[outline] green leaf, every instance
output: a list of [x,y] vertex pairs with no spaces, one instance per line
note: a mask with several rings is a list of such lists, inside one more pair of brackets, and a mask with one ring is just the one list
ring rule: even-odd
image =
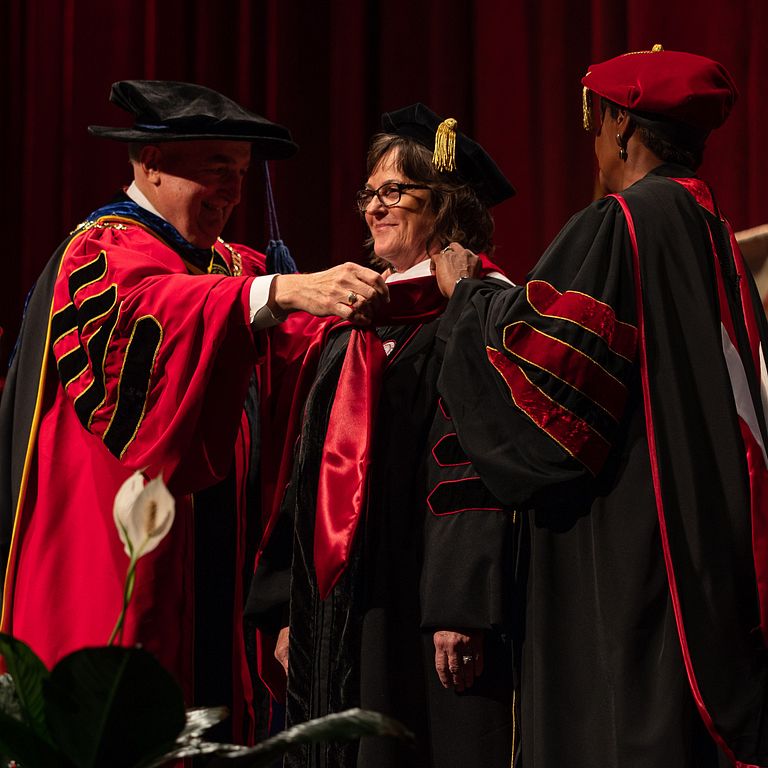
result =
[[174,748],[176,739],[184,727],[185,715],[181,690],[172,677],[151,654],[139,648],[100,647],[81,650],[67,656],[55,666],[45,687],[46,712],[51,733],[63,751],[78,768],[133,768]]
[[9,760],[15,760],[26,768],[67,768],[71,765],[62,754],[39,737],[32,727],[1,712],[0,713],[0,755]]
[[[397,721],[379,713],[356,708],[312,720],[295,726],[253,747],[237,747],[233,745],[199,741],[179,748],[164,759],[191,757],[199,755],[216,755],[219,759],[210,764],[226,768],[258,768],[271,765],[275,759],[301,744],[334,741],[347,741],[364,736],[388,736],[411,742],[414,740],[413,734]],[[161,765],[162,760],[153,765]]]
[[46,723],[44,710],[43,683],[49,678],[49,673],[42,661],[24,642],[0,632],[0,654],[4,657],[7,668],[14,682],[25,720],[38,737],[50,742],[50,737]]
[[195,707],[186,710],[186,721],[184,729],[177,739],[178,743],[185,743],[190,740],[200,739],[205,731],[216,725],[226,719],[230,713],[228,707]]

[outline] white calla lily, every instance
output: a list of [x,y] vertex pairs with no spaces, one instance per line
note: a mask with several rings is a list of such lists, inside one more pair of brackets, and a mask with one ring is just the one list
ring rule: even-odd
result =
[[134,560],[154,550],[169,531],[175,516],[175,503],[173,497],[168,491],[160,475],[144,486],[141,474],[137,472],[125,481],[115,498],[114,507],[114,516],[119,535],[129,557]]
[[114,499],[113,512],[115,522],[120,539],[129,558],[133,557],[133,544],[128,529],[132,508],[145,486],[141,471],[137,471],[122,484]]
[[122,630],[127,609],[133,593],[137,561],[144,555],[154,550],[169,531],[175,518],[175,500],[167,489],[160,475],[145,485],[142,473],[138,470],[122,484],[115,497],[113,508],[113,514],[118,533],[130,560],[125,580],[122,609],[108,642],[110,646],[117,639],[122,641]]

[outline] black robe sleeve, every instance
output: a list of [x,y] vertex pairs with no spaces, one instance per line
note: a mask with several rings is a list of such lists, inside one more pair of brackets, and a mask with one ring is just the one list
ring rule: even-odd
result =
[[510,616],[510,603],[514,580],[511,570],[514,556],[514,511],[507,508],[492,494],[459,444],[454,423],[444,402],[440,400],[427,443],[427,491],[424,532],[424,557],[420,585],[422,627],[436,629],[484,629],[505,628]]
[[526,285],[502,288],[498,283],[462,280],[451,299],[441,333],[445,341],[445,356],[438,388],[455,424],[458,441],[492,493],[507,506],[523,506],[544,493],[549,498],[575,493],[584,482],[599,473],[613,442],[623,413],[636,354],[637,335],[634,323],[633,286],[626,254],[631,252],[623,215],[616,201],[604,198],[573,217],[550,246]]

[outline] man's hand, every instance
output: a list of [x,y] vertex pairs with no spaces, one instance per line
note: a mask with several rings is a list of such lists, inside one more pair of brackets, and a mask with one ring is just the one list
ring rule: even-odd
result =
[[268,305],[274,315],[297,310],[302,310],[317,316],[334,315],[363,324],[369,324],[372,304],[381,300],[388,301],[388,290],[381,275],[371,269],[349,262],[318,273],[277,275],[272,283]]
[[431,256],[431,270],[435,276],[441,293],[449,299],[452,295],[459,279],[475,277],[480,273],[480,263],[478,257],[471,251],[465,248],[459,243],[453,242],[441,251]]
[[435,667],[439,678],[444,688],[453,688],[459,692],[471,687],[475,679],[483,673],[483,632],[479,630],[466,634],[446,630],[434,632],[435,656]]
[[278,635],[275,647],[274,654],[275,659],[281,664],[287,676],[288,673],[289,653],[289,627],[283,627],[280,631]]

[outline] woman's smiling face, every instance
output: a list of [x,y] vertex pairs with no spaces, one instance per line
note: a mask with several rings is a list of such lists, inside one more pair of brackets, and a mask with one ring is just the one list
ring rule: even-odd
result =
[[[402,191],[400,202],[388,208],[374,195],[365,211],[365,219],[372,236],[374,253],[378,258],[390,263],[400,273],[429,257],[427,242],[434,231],[435,215],[430,204],[431,191],[424,189],[408,189]],[[389,182],[414,183],[412,179],[406,177],[398,167],[398,149],[392,149],[383,156],[367,180],[367,188],[374,190]],[[439,250],[439,243],[435,243],[433,249]]]

